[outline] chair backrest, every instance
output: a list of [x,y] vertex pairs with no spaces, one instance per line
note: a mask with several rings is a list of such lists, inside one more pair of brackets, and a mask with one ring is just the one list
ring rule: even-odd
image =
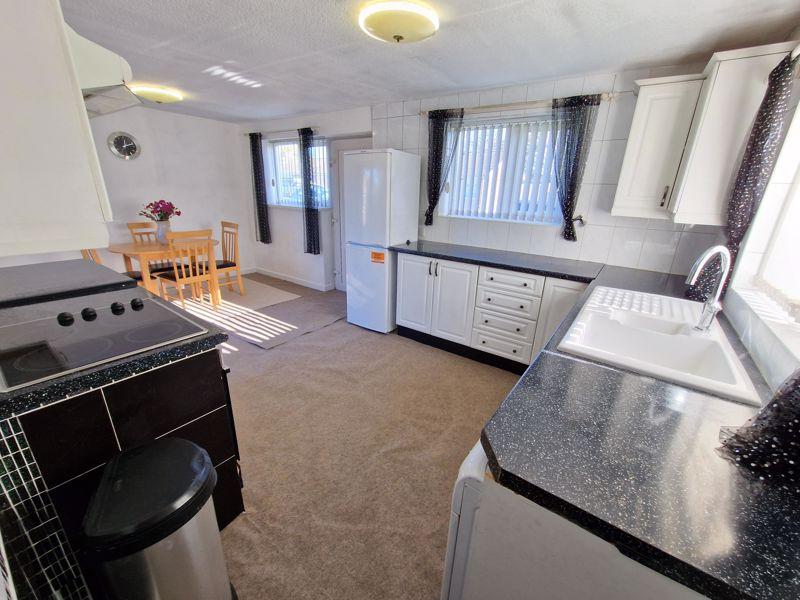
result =
[[157,230],[157,226],[155,222],[150,221],[148,222],[130,222],[126,224],[133,239],[134,243],[157,243],[157,238],[156,234]]
[[222,247],[222,257],[224,261],[238,264],[239,251],[238,236],[238,224],[233,222],[221,221],[221,231],[222,237],[221,241]]
[[210,278],[209,270],[210,260],[213,254],[213,247],[211,239],[211,229],[190,231],[168,232],[167,236],[176,282],[202,281]]
[[88,260],[94,262],[98,264],[102,264],[99,254],[97,249],[83,249],[80,251],[83,259]]

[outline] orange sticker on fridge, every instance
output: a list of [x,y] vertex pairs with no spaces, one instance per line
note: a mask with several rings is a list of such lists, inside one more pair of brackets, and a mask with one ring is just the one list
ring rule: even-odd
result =
[[376,263],[384,263],[385,261],[385,254],[384,252],[380,252],[372,251],[371,254],[371,262]]

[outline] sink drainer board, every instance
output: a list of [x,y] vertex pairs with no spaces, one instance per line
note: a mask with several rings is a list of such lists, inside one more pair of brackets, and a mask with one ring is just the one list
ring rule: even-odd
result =
[[719,324],[715,320],[708,332],[693,329],[700,316],[702,304],[688,300],[601,286],[595,289],[558,346],[559,350],[680,384],[734,400],[757,406],[761,405],[759,397],[736,354]]

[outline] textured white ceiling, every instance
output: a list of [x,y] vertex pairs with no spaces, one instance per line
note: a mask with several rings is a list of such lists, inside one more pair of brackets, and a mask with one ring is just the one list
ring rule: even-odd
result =
[[[457,90],[494,86],[630,67],[678,64],[706,59],[714,51],[784,40],[800,22],[800,2],[789,0],[430,0],[441,16],[441,29],[435,37],[417,44],[396,46],[375,41],[358,30],[356,15],[365,0],[62,0],[65,18],[78,32],[126,57],[138,81],[175,86],[186,92],[187,101],[164,108],[189,114],[238,121],[341,109],[383,101],[438,95]],[[264,84],[259,88],[248,88],[210,76],[203,70],[218,65]]]

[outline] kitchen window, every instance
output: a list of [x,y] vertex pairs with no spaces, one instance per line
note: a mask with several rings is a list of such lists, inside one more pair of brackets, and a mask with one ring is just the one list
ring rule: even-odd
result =
[[549,114],[544,116],[505,119],[465,121],[461,129],[451,134],[457,136],[455,152],[440,203],[440,214],[444,216],[557,225],[563,221],[556,190],[556,179],[553,161],[553,121]]
[[[271,183],[273,191],[269,199],[269,205],[284,206],[300,208],[304,208],[302,169],[300,157],[300,146],[298,140],[278,140],[270,142],[271,171],[272,175]],[[313,202],[315,207],[320,209],[331,208],[330,191],[329,193],[328,145],[326,140],[321,140],[311,148],[312,160],[314,161],[313,176],[311,184]]]

